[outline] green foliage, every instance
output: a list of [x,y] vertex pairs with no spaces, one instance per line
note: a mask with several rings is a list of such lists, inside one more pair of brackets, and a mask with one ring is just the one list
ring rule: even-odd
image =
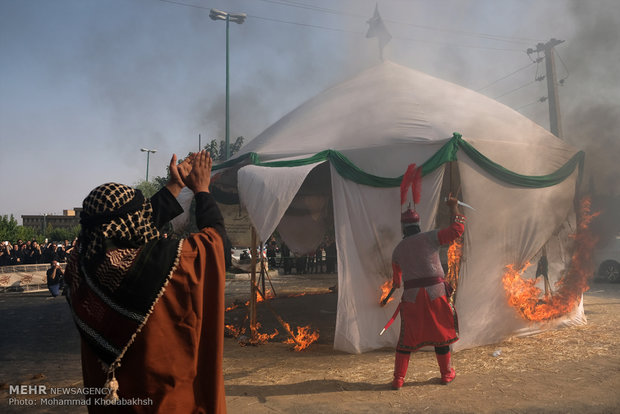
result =
[[15,241],[20,239],[25,241],[26,240],[32,240],[34,239],[38,241],[42,241],[43,239],[42,235],[40,235],[36,229],[29,227],[22,226],[18,226],[17,229],[17,234],[15,240],[14,238]]
[[[218,145],[218,141],[214,139],[210,143],[203,148],[211,153],[211,156],[214,161],[221,161],[225,160],[225,140],[221,140]],[[234,143],[229,143],[229,147],[230,157],[231,157],[240,150],[243,144],[244,140],[244,136],[238,136]]]
[[47,238],[51,241],[60,241],[69,240],[71,241],[78,236],[80,229],[79,225],[73,227],[69,229],[65,228],[55,228],[49,223],[45,231],[42,235],[40,229],[19,225],[13,215],[9,216],[5,215],[0,217],[0,241],[8,241],[15,244],[20,239],[24,241],[29,240],[35,240],[41,243]]
[[[151,181],[147,181],[143,180],[134,185],[134,188],[139,189],[143,193],[144,197],[149,198],[159,191],[163,186],[160,187],[159,181],[155,179]],[[160,178],[159,176],[155,178]]]
[[81,226],[77,225],[70,228],[52,228],[48,230],[46,234],[48,239],[52,241],[60,241],[69,240],[70,242],[78,236],[80,231],[80,227]]
[[8,240],[9,241],[13,241],[18,239],[18,225],[17,221],[11,213],[10,217],[4,214],[0,219],[0,241]]

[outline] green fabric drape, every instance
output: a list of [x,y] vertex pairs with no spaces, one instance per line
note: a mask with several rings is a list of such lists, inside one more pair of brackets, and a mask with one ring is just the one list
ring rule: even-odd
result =
[[[520,187],[541,188],[552,186],[561,182],[567,178],[574,172],[575,168],[579,168],[579,178],[582,174],[585,155],[583,151],[578,152],[560,168],[551,174],[539,176],[529,176],[516,173],[505,168],[489,159],[464,140],[460,134],[454,133],[451,139],[422,165],[422,172],[424,176],[429,174],[447,162],[456,161],[458,151],[461,150],[483,170],[504,183]],[[345,178],[360,184],[375,187],[399,187],[402,180],[402,175],[397,177],[382,177],[364,172],[341,153],[335,150],[324,150],[310,157],[301,159],[281,161],[261,162],[257,153],[248,153],[212,167],[217,170],[234,166],[238,164],[250,164],[267,167],[293,167],[329,161],[339,174]]]

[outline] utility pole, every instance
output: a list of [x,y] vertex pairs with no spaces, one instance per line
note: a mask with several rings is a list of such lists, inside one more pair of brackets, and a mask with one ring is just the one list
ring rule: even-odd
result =
[[559,138],[563,139],[563,134],[561,126],[560,111],[557,87],[557,80],[555,68],[554,47],[564,42],[563,40],[559,40],[552,38],[546,43],[538,43],[536,50],[529,48],[527,51],[528,55],[535,52],[539,53],[543,52],[545,57],[548,94],[550,128],[551,132]]

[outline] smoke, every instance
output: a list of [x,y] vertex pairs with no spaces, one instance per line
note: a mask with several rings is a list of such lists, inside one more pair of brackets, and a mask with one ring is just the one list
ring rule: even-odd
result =
[[[620,164],[617,160],[620,156],[620,141],[617,136],[620,125],[620,106],[617,99],[620,93],[616,70],[620,65],[620,8],[614,0],[607,0],[593,3],[574,0],[570,8],[577,29],[574,36],[567,45],[565,60],[569,73],[567,89],[571,92],[569,96],[573,97],[562,110],[562,116],[564,135],[569,142],[585,151],[586,155],[586,182],[591,183],[589,190],[596,194],[620,196]],[[560,56],[565,54],[561,51]]]

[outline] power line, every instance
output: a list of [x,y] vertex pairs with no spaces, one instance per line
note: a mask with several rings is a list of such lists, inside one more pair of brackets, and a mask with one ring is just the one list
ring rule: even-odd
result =
[[[255,19],[277,22],[287,24],[295,25],[305,27],[317,28],[322,29],[333,31],[344,32],[358,34],[365,34],[361,31],[354,31],[343,29],[332,28],[318,25],[295,22],[288,21],[272,18],[263,17],[249,14],[246,15]],[[189,7],[206,10],[210,10],[211,7],[202,6],[173,0],[158,0],[158,1],[175,5]]]
[[[455,33],[461,35],[465,35],[483,38],[491,40],[513,43],[530,43],[534,41],[538,41],[538,39],[522,38],[484,33],[434,27],[395,20],[383,18],[383,22],[393,23],[423,29],[444,32]],[[338,10],[315,6],[303,3],[286,0],[258,0],[264,2],[286,6],[312,10],[326,13],[352,17],[367,19],[369,16],[345,12]]]
[[542,97],[538,99],[527,104],[517,107],[516,110],[518,111],[524,108],[538,103],[542,103],[546,101],[547,99],[547,97]]
[[[446,29],[395,21],[393,20],[383,19],[384,21],[399,24],[431,30],[441,31],[468,35],[498,41],[521,43],[517,38],[511,38],[503,36]],[[266,2],[285,6],[296,7],[320,12],[365,19],[368,17],[357,14],[348,13],[332,9],[324,8],[296,2],[290,2],[282,0],[259,0]],[[344,29],[334,28],[312,24],[302,23],[279,19],[271,18],[248,14],[248,16],[256,19],[306,27],[315,28],[333,31],[357,34],[364,34],[364,32]],[[425,43],[430,43],[455,46],[457,47],[481,49],[501,51],[522,52],[518,49],[512,49],[458,44],[450,42],[432,41],[428,41],[403,37],[393,36],[394,39],[404,40]],[[203,6],[172,0],[159,0],[159,1],[175,5],[201,9],[210,10],[210,7]]]
[[248,14],[248,16],[256,19],[270,21],[277,22],[285,24],[295,25],[305,27],[317,28],[322,29],[333,31],[349,33],[364,35],[364,32],[360,31],[356,31],[344,29],[332,28],[324,26],[296,22],[286,21],[278,19],[273,18],[269,18]]
[[481,88],[474,90],[477,92],[479,92],[495,84],[500,81],[505,79],[523,70],[528,68],[534,64],[534,62],[531,62],[526,65],[502,77],[492,82]]
[[537,81],[533,80],[516,88],[502,94],[494,98],[492,98],[496,100],[502,97],[517,91],[534,83],[535,82]]
[[449,42],[433,40],[423,40],[411,38],[396,36],[392,36],[393,39],[403,40],[420,43],[436,44],[466,48],[478,49],[499,51],[518,52],[522,52],[522,50],[518,49],[500,48],[496,47],[484,46],[472,45],[462,44],[458,44],[453,42]]

